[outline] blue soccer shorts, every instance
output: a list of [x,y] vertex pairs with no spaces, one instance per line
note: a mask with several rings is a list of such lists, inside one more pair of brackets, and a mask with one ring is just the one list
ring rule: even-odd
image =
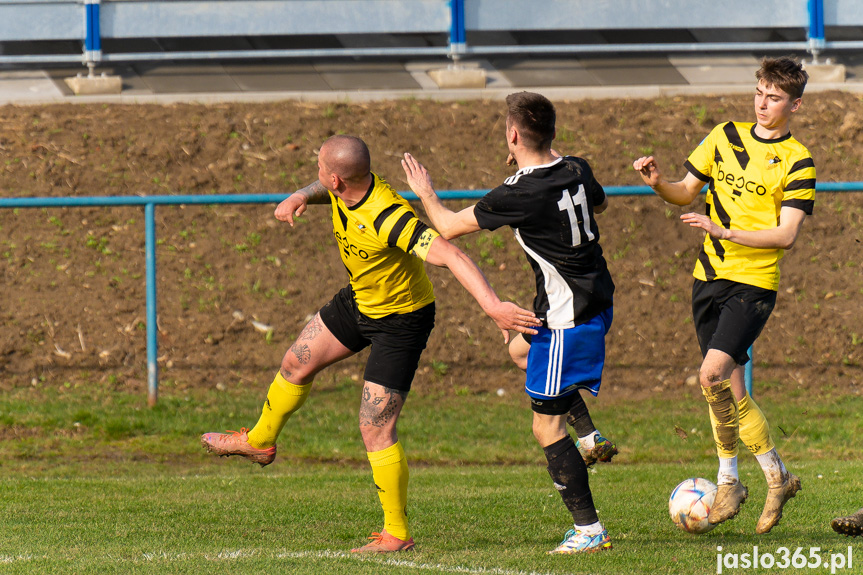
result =
[[596,396],[599,391],[605,358],[605,337],[611,326],[614,310],[610,307],[585,323],[568,329],[550,329],[542,327],[537,328],[538,334],[532,336],[526,373],[526,392],[531,398],[543,400],[566,396],[574,393],[579,389],[586,389]]

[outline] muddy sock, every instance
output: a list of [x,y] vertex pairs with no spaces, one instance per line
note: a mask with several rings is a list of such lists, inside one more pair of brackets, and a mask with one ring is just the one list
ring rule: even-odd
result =
[[567,508],[571,513],[575,525],[590,525],[598,521],[597,516],[589,486],[587,468],[571,437],[567,436],[554,443],[543,448],[548,462],[548,471]]
[[587,451],[594,449],[595,445],[594,437],[597,432],[594,430],[591,434],[584,436],[578,437],[579,446],[583,449]]
[[579,438],[588,436],[592,437],[596,430],[591,418],[587,407],[580,393],[576,392],[576,397],[567,416],[567,422],[574,430]]
[[769,488],[774,488],[781,487],[787,475],[787,471],[775,448],[766,453],[755,455],[764,473]]
[[732,392],[730,380],[726,380],[709,387],[702,387],[702,391],[709,405],[714,438],[719,456],[723,458],[736,457],[739,440],[739,429],[738,406]]
[[738,481],[739,477],[737,463],[737,457],[725,458],[720,456],[719,461],[719,468],[717,476],[717,485],[732,485]]

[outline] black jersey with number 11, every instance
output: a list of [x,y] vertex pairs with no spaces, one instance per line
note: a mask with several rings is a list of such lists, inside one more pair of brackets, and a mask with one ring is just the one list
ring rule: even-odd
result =
[[537,294],[534,301],[534,310],[550,329],[565,329],[584,323],[612,305],[614,286],[599,244],[599,232],[594,216],[594,206],[603,203],[606,197],[602,186],[596,181],[587,160],[566,156],[544,165],[523,168],[485,196],[475,206],[474,212],[480,228],[492,230],[508,224],[513,230],[516,238],[523,248],[536,277]]

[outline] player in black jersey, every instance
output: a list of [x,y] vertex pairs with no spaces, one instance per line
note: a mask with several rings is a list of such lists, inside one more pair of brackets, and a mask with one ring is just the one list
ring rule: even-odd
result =
[[294,218],[305,212],[308,204],[330,204],[334,236],[351,283],[340,291],[308,323],[284,357],[268,393],[259,420],[253,429],[230,433],[206,433],[200,441],[210,452],[223,456],[238,455],[264,466],[276,459],[276,439],[292,414],[304,404],[317,372],[370,346],[360,406],[359,425],[384,515],[384,530],[371,536],[372,542],[351,551],[362,553],[387,553],[414,548],[407,517],[408,463],[397,433],[397,422],[409,392],[417,365],[435,322],[435,297],[422,261],[448,268],[496,323],[508,341],[510,330],[534,334],[531,326],[539,323],[531,312],[499,300],[478,267],[464,253],[418,219],[412,207],[378,175],[370,171],[370,154],[365,142],[355,137],[337,134],[323,143],[318,158],[318,180],[289,196],[276,208],[275,217],[293,226]]
[[612,548],[608,532],[599,521],[593,502],[585,461],[566,429],[567,416],[573,408],[588,413],[578,389],[598,393],[605,356],[604,338],[611,325],[614,286],[599,244],[599,232],[594,215],[607,207],[607,198],[587,162],[581,158],[557,156],[552,150],[556,116],[553,104],[542,95],[524,92],[507,96],[506,138],[510,155],[520,169],[473,206],[456,213],[446,208],[434,191],[428,171],[408,153],[402,163],[412,190],[420,197],[433,224],[444,237],[452,238],[483,229],[511,226],[537,277],[534,310],[543,323],[531,340],[526,367],[526,389],[533,408],[533,432],[546,454],[549,472],[574,521],[574,528],[567,532],[562,543],[549,553],[584,553]]

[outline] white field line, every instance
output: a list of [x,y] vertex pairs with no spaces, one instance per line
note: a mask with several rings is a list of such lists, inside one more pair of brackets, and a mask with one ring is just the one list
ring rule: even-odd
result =
[[[513,570],[493,567],[494,568],[453,566],[441,564],[419,563],[393,557],[374,562],[390,566],[394,566],[422,571],[432,571],[440,573],[450,573],[484,575],[553,575],[552,573],[544,572]],[[371,560],[369,556],[358,555],[340,551],[326,551],[293,552],[279,554],[275,557],[282,559],[321,558],[346,559],[364,561]]]
[[[274,554],[275,559],[331,559],[361,562],[370,562],[420,571],[431,571],[439,573],[446,573],[476,575],[555,575],[548,572],[514,570],[494,567],[476,567],[456,566],[440,564],[424,563],[391,557],[383,559],[379,554],[374,556],[358,555],[342,551],[323,550],[319,551],[287,552]],[[226,561],[268,555],[257,550],[233,550],[212,554],[152,552],[142,554],[145,561],[168,562],[179,560],[189,560],[199,557],[209,561]]]
[[[270,555],[277,559],[331,559],[361,562],[373,562],[378,564],[422,571],[430,571],[438,573],[445,573],[475,575],[555,575],[549,572],[513,570],[495,567],[473,567],[426,563],[422,563],[393,557],[384,558],[379,555],[372,556],[351,554],[347,552],[327,550],[277,553],[273,555],[253,549],[224,550],[218,553],[177,553],[161,551],[143,552],[141,559],[132,559],[131,563],[148,562],[166,562],[200,560],[219,562]],[[33,560],[33,555],[4,556],[0,554],[0,565]]]
[[33,559],[33,556],[29,555],[20,555],[16,556],[0,555],[0,564],[6,564],[24,561],[28,561]]

